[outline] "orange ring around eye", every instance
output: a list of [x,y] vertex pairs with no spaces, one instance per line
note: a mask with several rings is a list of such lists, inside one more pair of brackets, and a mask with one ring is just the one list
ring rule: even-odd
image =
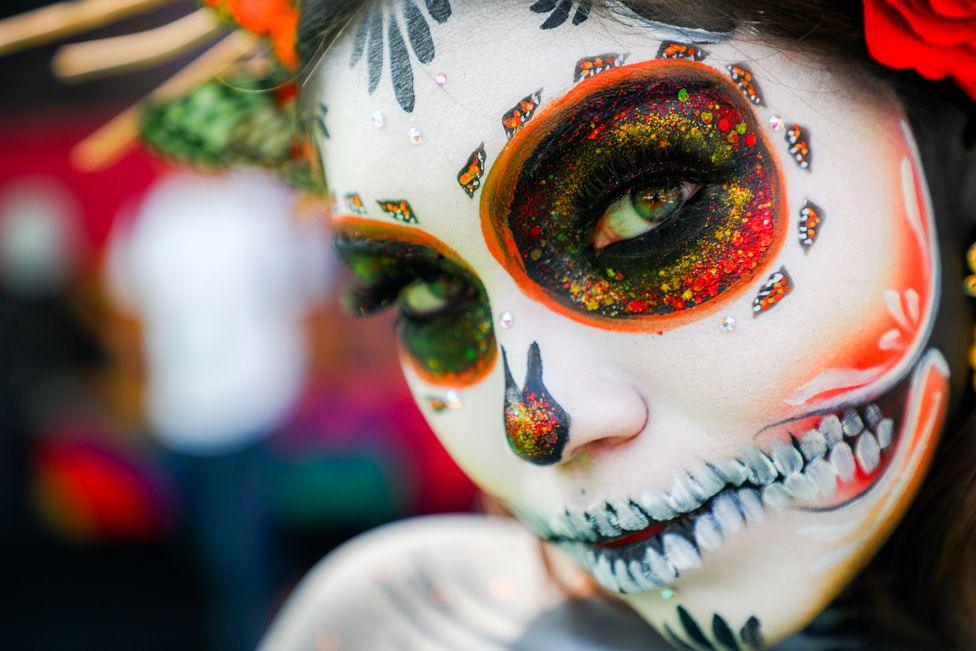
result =
[[[636,332],[661,331],[690,323],[715,312],[741,296],[749,288],[751,280],[769,273],[786,238],[789,220],[783,169],[767,134],[763,132],[752,108],[732,81],[705,64],[681,60],[651,60],[608,70],[584,80],[562,97],[545,106],[517,132],[502,150],[485,180],[480,207],[482,231],[490,253],[508,272],[528,297],[577,322],[605,329]],[[516,184],[519,180],[525,163],[547,136],[579,111],[583,104],[597,93],[624,83],[660,80],[676,76],[704,81],[724,91],[722,99],[738,110],[752,125],[772,168],[766,176],[774,202],[774,237],[762,260],[757,266],[715,297],[688,308],[664,315],[643,315],[630,318],[621,318],[582,312],[556,300],[552,291],[545,288],[528,275],[524,261],[507,222],[507,217],[513,204]]]
[[[477,278],[473,270],[454,250],[441,240],[426,232],[416,228],[397,224],[389,224],[346,214],[339,214],[332,217],[336,234],[371,240],[396,242],[420,246],[431,249]],[[398,346],[401,351],[400,358],[408,363],[412,369],[423,381],[435,386],[461,388],[476,384],[486,377],[493,369],[498,357],[498,344],[493,345],[483,360],[461,373],[436,374],[427,369],[408,351],[403,343],[399,341]]]

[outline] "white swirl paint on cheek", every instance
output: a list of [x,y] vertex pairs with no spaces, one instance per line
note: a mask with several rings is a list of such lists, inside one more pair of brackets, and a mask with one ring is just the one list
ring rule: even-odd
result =
[[931,202],[927,192],[916,145],[906,120],[900,120],[900,127],[908,153],[899,162],[899,177],[905,219],[916,242],[921,269],[925,270],[924,277],[912,277],[907,281],[926,284],[920,287],[887,288],[882,293],[883,303],[892,320],[891,327],[884,330],[877,339],[876,345],[884,362],[865,368],[827,368],[783,399],[784,403],[793,407],[832,401],[840,394],[840,399],[857,401],[869,393],[881,393],[905,376],[921,355],[933,326],[939,287],[939,262]]

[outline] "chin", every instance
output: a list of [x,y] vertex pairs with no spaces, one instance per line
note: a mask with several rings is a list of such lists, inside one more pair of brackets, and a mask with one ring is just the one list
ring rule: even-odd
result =
[[767,427],[733,455],[702,460],[694,469],[679,474],[669,491],[636,495],[583,512],[568,511],[541,524],[535,517],[526,520],[544,539],[576,560],[605,589],[621,596],[677,645],[702,646],[698,635],[747,648],[759,647],[795,632],[811,620],[862,567],[895,526],[918,487],[936,441],[947,406],[949,372],[942,354],[931,348],[917,358],[902,377],[882,390],[853,392],[836,400],[837,408],[807,414]]

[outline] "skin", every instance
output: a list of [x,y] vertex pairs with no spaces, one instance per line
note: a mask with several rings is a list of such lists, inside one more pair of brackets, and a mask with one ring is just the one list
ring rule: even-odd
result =
[[[903,111],[891,94],[851,72],[746,35],[707,36],[704,60],[658,61],[662,41],[682,39],[672,28],[591,14],[584,23],[541,30],[542,18],[518,2],[503,10],[454,1],[452,16],[442,24],[429,20],[437,54],[426,66],[412,60],[416,104],[407,113],[394,96],[387,62],[376,90],[368,93],[365,61],[349,65],[355,39],[350,29],[323,59],[309,92],[328,107],[328,139],[319,140],[330,188],[337,197],[336,229],[370,241],[421,242],[476,280],[494,319],[493,356],[473,373],[434,374],[404,345],[404,375],[431,425],[452,456],[484,490],[506,503],[529,527],[574,557],[611,590],[621,584],[601,579],[591,547],[566,527],[564,513],[605,512],[605,506],[675,493],[680,476],[741,455],[744,446],[767,452],[846,409],[878,402],[894,421],[893,443],[882,452],[879,467],[841,483],[836,490],[763,507],[764,519],[723,533],[721,544],[701,551],[700,567],[679,569],[677,577],[622,597],[665,636],[695,641],[685,613],[695,620],[706,640],[719,641],[716,614],[737,635],[755,617],[763,639],[736,637],[741,646],[771,644],[801,629],[849,582],[896,525],[923,478],[946,411],[949,372],[941,353],[928,344],[938,299],[939,257],[926,184]],[[582,309],[532,279],[506,216],[518,194],[512,178],[543,137],[597,91],[636,79],[649,82],[696,75],[744,116],[766,158],[773,199],[773,239],[754,268],[744,271],[719,295],[687,309],[617,318]],[[533,343],[540,349],[543,387],[568,417],[568,431],[545,461],[512,442],[519,434],[502,413],[525,395]],[[772,115],[802,126],[812,152],[807,169],[792,158],[783,132],[769,127]],[[772,274],[786,268],[793,289],[767,310],[754,313],[754,300]],[[581,58],[611,52],[627,54],[624,64],[576,82],[573,69]],[[532,115],[509,140],[501,120],[518,101],[542,88]],[[811,247],[798,242],[799,213],[809,199],[825,216]],[[470,192],[459,185],[458,172],[484,143],[482,185]],[[763,105],[752,104],[729,77],[729,64],[744,65],[754,76]],[[393,217],[378,200],[407,199],[417,223]],[[357,192],[363,209],[353,211],[341,197]],[[735,320],[734,332],[720,327],[727,316]],[[419,129],[421,144],[411,143],[410,129]]]

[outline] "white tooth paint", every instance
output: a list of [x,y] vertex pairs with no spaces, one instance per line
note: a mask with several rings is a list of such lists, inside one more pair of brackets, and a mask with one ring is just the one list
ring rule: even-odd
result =
[[842,421],[842,427],[844,434],[848,437],[853,437],[859,434],[864,428],[863,422],[860,416],[855,410],[851,409],[844,413]]
[[824,418],[819,425],[818,429],[825,438],[828,446],[832,447],[843,440],[843,429],[839,418],[835,415],[829,415]]
[[821,458],[818,458],[808,464],[804,472],[816,485],[821,495],[825,497],[830,497],[836,492],[837,472],[834,465]]
[[678,511],[682,513],[690,511],[700,505],[700,501],[693,494],[688,476],[684,473],[677,473],[674,478],[674,481],[668,495]]
[[683,571],[700,567],[701,563],[701,558],[693,544],[680,534],[676,533],[666,533],[662,538],[665,558],[679,571]]
[[610,515],[604,507],[591,514],[592,519],[598,531],[602,536],[609,537],[614,537],[621,534],[621,528],[610,520]]
[[619,591],[619,585],[614,577],[612,568],[609,560],[606,555],[600,555],[597,560],[593,575],[596,580],[605,588],[612,591]]
[[627,501],[620,501],[611,505],[616,513],[617,522],[622,529],[629,531],[638,531],[648,526],[649,522],[646,516]]
[[814,480],[801,473],[794,473],[786,478],[783,482],[783,487],[785,491],[795,499],[804,500],[809,500],[815,498],[819,493],[817,485]]
[[747,466],[749,482],[759,485],[765,485],[771,483],[777,477],[777,471],[775,465],[767,456],[757,449],[748,447],[742,449],[742,459]]
[[628,565],[631,575],[641,591],[647,591],[660,585],[647,575],[647,571],[638,560],[634,559]]
[[815,429],[811,429],[800,437],[800,447],[802,455],[808,462],[825,455],[827,451],[827,443],[824,435]]
[[785,476],[798,472],[803,468],[803,459],[801,453],[791,444],[781,441],[774,441],[771,446],[771,457],[776,468],[780,475]]
[[867,423],[870,428],[876,428],[879,422],[883,419],[883,415],[880,409],[877,405],[872,403],[865,408],[864,412]]
[[840,478],[846,482],[853,478],[856,470],[855,459],[852,451],[849,445],[845,442],[840,442],[832,448],[831,452],[830,459],[837,471]]
[[642,591],[641,587],[636,583],[630,575],[626,563],[622,558],[618,558],[613,565],[613,572],[615,580],[619,586],[620,590],[628,594],[634,594]]
[[700,548],[711,551],[719,548],[724,541],[724,537],[716,519],[710,513],[706,513],[699,516],[696,520],[694,526],[694,535],[696,542]]
[[765,505],[778,510],[782,510],[788,507],[790,503],[790,497],[782,486],[778,482],[765,487],[762,498]]
[[650,568],[645,568],[636,558],[626,565],[630,571],[630,575],[634,578],[634,581],[641,590],[641,592],[648,590],[652,590],[661,584],[647,575]]
[[677,573],[676,568],[660,553],[649,546],[645,552],[644,563],[653,574],[656,582],[661,585],[669,583],[677,577]]
[[742,462],[735,459],[727,459],[714,464],[717,471],[725,482],[738,486],[745,482],[748,476],[747,468]]
[[640,499],[640,504],[654,520],[662,522],[671,519],[677,514],[663,496],[649,493],[644,493]]
[[865,431],[858,439],[855,448],[855,456],[858,463],[864,472],[869,473],[873,472],[878,467],[880,460],[880,448],[878,443],[874,437],[869,431]]
[[570,520],[569,524],[576,533],[575,537],[592,542],[596,539],[596,535],[590,522],[586,519],[584,515],[580,513],[574,513],[569,516]]
[[697,469],[694,474],[694,478],[703,491],[703,498],[707,499],[713,496],[721,490],[725,486],[725,481],[719,477],[715,469],[709,465],[706,464]]
[[725,533],[734,533],[739,531],[745,526],[745,520],[736,503],[736,499],[730,490],[726,490],[717,496],[712,507],[712,513]]
[[883,420],[876,426],[876,439],[881,449],[885,449],[892,444],[893,436],[893,423],[892,419],[888,418]]
[[737,496],[741,510],[747,521],[759,524],[763,524],[765,518],[764,509],[758,491],[751,488],[743,488],[738,491]]

